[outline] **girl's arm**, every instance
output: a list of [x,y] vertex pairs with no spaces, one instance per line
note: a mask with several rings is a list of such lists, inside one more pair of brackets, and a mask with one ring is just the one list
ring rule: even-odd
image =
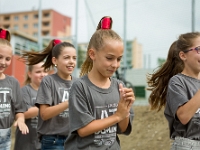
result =
[[200,109],[200,89],[188,102],[183,105],[179,107],[176,113],[177,116],[181,123],[185,125],[186,124],[187,124],[194,115],[197,110],[198,110],[199,107]]
[[64,101],[66,102],[63,102],[59,104],[54,106],[50,106],[46,104],[41,104],[39,105],[40,109],[40,115],[43,120],[47,120],[56,116],[62,112],[66,109],[68,108],[68,101]]
[[38,108],[36,107],[32,107],[27,110],[29,111],[24,112],[25,119],[33,118],[34,117],[38,116]]
[[118,105],[116,113],[111,116],[108,117],[103,119],[94,120],[82,128],[78,129],[77,131],[80,137],[84,137],[94,133],[98,131],[100,131],[113,125],[119,123],[119,125],[122,133],[123,132],[126,130],[126,129],[128,125],[129,121],[129,115],[130,109],[134,101],[135,100],[134,95],[132,90],[123,88],[122,84],[120,84],[120,97],[121,97],[119,102]]
[[17,125],[19,129],[22,133],[22,134],[26,134],[29,133],[29,130],[27,126],[26,125],[24,119],[25,121],[24,116],[24,114],[22,113],[17,113],[15,116],[16,120],[14,124],[15,128]]

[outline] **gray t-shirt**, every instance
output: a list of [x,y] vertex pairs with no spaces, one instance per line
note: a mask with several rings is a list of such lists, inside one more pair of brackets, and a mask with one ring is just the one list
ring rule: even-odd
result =
[[[38,140],[37,135],[37,133],[36,128],[37,130],[38,117],[33,117],[35,118],[26,119],[25,122],[29,129],[29,133],[25,135],[20,132],[19,128],[16,129],[15,144],[14,150],[33,150],[40,149],[41,145]],[[33,89],[30,85],[30,83],[22,88],[21,89],[23,99],[25,103],[28,108],[28,109],[35,106],[35,103],[37,94],[37,90]]]
[[[72,76],[72,80],[64,80],[60,78],[57,74],[53,74],[51,75],[45,76],[42,81],[38,90],[35,106],[36,105],[38,108],[40,104],[47,104],[51,106],[58,105],[58,104],[63,102],[69,100],[69,94],[72,83],[77,79],[73,77]],[[38,118],[38,122],[37,131],[39,135],[65,135],[65,136],[69,134],[69,116],[68,109],[67,109],[58,115],[50,119],[44,121],[39,114]]]
[[167,101],[164,113],[167,120],[168,120],[170,132],[170,138],[174,139],[177,136],[179,136],[187,138],[196,140],[200,140],[200,108],[198,109],[194,115],[186,125],[184,125],[181,123],[176,115],[178,108],[188,102],[196,93],[200,88],[200,80],[181,74],[177,74],[170,79],[168,86],[167,97]]
[[[119,139],[116,133],[120,133],[119,129],[118,124],[116,124],[105,129],[85,137],[80,137],[77,132],[77,130],[83,127],[91,122],[91,121],[108,117],[112,115],[116,112],[118,104],[120,98],[119,87],[119,82],[116,78],[111,78],[111,86],[107,89],[103,89],[96,86],[89,80],[87,75],[81,78],[75,82],[72,86],[70,95],[69,100],[70,134],[68,138],[65,143],[65,149],[68,150],[109,150],[119,150],[120,148]],[[124,134],[130,134],[132,127],[133,112],[131,109],[130,121],[127,129]]]
[[6,75],[5,78],[5,79],[0,80],[0,129],[4,129],[9,128],[11,127],[13,123],[15,118],[15,114],[20,112],[24,112],[28,109],[27,108],[23,106],[25,105],[23,100],[22,99],[19,82],[14,78],[10,76]]

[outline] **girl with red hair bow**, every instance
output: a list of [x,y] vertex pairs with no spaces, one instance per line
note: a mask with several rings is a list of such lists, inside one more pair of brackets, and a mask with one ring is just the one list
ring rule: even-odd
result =
[[112,22],[112,18],[106,16],[101,19],[98,25],[97,30],[92,36],[89,43],[87,53],[87,57],[81,68],[81,78],[76,81],[72,86],[69,98],[70,134],[65,144],[65,150],[113,150],[120,150],[120,144],[117,134],[130,134],[132,127],[133,112],[131,108],[135,99],[133,90],[125,87],[123,87],[123,83],[115,78],[112,78],[113,73],[119,68],[123,53],[123,43],[121,38],[115,31],[111,30]]
[[28,109],[24,107],[24,101],[22,101],[22,97],[21,95],[19,82],[13,77],[4,74],[5,69],[11,64],[12,54],[12,48],[10,42],[10,33],[6,30],[0,28],[0,149],[9,150],[10,150],[11,140],[10,138],[11,134],[11,127],[14,121],[14,126],[18,126],[20,132],[21,130],[22,134],[26,134],[29,132],[28,128],[24,122],[24,116],[23,112],[24,112]]
[[46,76],[43,78],[37,93],[37,96],[35,104],[39,109],[38,123],[37,130],[38,135],[41,142],[41,150],[51,149],[58,150],[64,150],[64,143],[69,133],[69,124],[68,103],[70,90],[71,86],[76,79],[76,78],[71,75],[76,65],[76,51],[74,47],[71,43],[65,42],[61,42],[60,40],[54,39],[49,44],[42,52],[23,52],[22,58],[26,61],[27,65],[34,65],[44,60],[45,60],[43,67],[48,70],[54,65],[57,69],[57,73]]

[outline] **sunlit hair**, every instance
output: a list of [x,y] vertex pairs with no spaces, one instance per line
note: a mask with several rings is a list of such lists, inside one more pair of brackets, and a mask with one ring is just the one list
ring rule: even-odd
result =
[[[81,67],[80,76],[82,76],[86,74],[91,71],[91,70],[93,66],[93,62],[89,55],[89,50],[91,49],[100,50],[106,45],[106,41],[111,40],[113,40],[122,41],[121,37],[114,31],[111,29],[101,29],[101,22],[103,18],[105,18],[104,16],[100,21],[97,27],[96,31],[92,36],[89,42],[87,50],[87,55],[86,59],[82,65]],[[108,18],[111,18],[111,22],[112,20],[112,18],[110,17]],[[110,28],[112,27],[111,25]],[[109,16],[105,16],[107,17]]]
[[148,88],[147,89],[151,91],[151,93],[149,97],[149,101],[151,108],[151,110],[155,110],[160,111],[163,106],[165,106],[166,102],[167,89],[170,78],[175,75],[182,72],[184,67],[184,64],[182,60],[180,59],[179,54],[182,51],[192,47],[193,45],[193,40],[199,37],[200,37],[200,33],[198,32],[191,32],[193,33],[188,33],[182,34],[180,35],[177,41],[173,42],[173,43],[170,48],[168,54],[167,59],[164,64],[160,66],[157,70],[155,70],[153,74],[148,74],[147,77]]
[[71,47],[75,48],[74,47],[71,43],[67,42],[62,42],[54,46],[54,40],[52,40],[47,47],[40,52],[29,51],[25,51],[23,52],[21,57],[26,64],[29,65],[34,65],[39,63],[40,62],[44,61],[44,64],[41,66],[45,68],[44,69],[48,71],[50,68],[54,66],[54,64],[52,62],[52,57],[58,58],[62,51],[65,47]]

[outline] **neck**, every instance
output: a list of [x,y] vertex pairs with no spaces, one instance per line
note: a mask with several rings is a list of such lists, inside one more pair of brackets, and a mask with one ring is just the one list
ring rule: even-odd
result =
[[101,88],[109,88],[111,83],[109,78],[107,77],[103,77],[103,76],[99,74],[95,74],[91,69],[91,72],[88,73],[88,77],[93,84]]
[[0,75],[0,79],[5,79],[5,74],[1,73]]
[[40,86],[34,83],[30,83],[31,87],[36,90],[38,90],[39,87]]
[[189,76],[196,79],[199,79],[200,75],[199,72],[195,72],[189,71],[184,69],[181,73],[187,76]]

